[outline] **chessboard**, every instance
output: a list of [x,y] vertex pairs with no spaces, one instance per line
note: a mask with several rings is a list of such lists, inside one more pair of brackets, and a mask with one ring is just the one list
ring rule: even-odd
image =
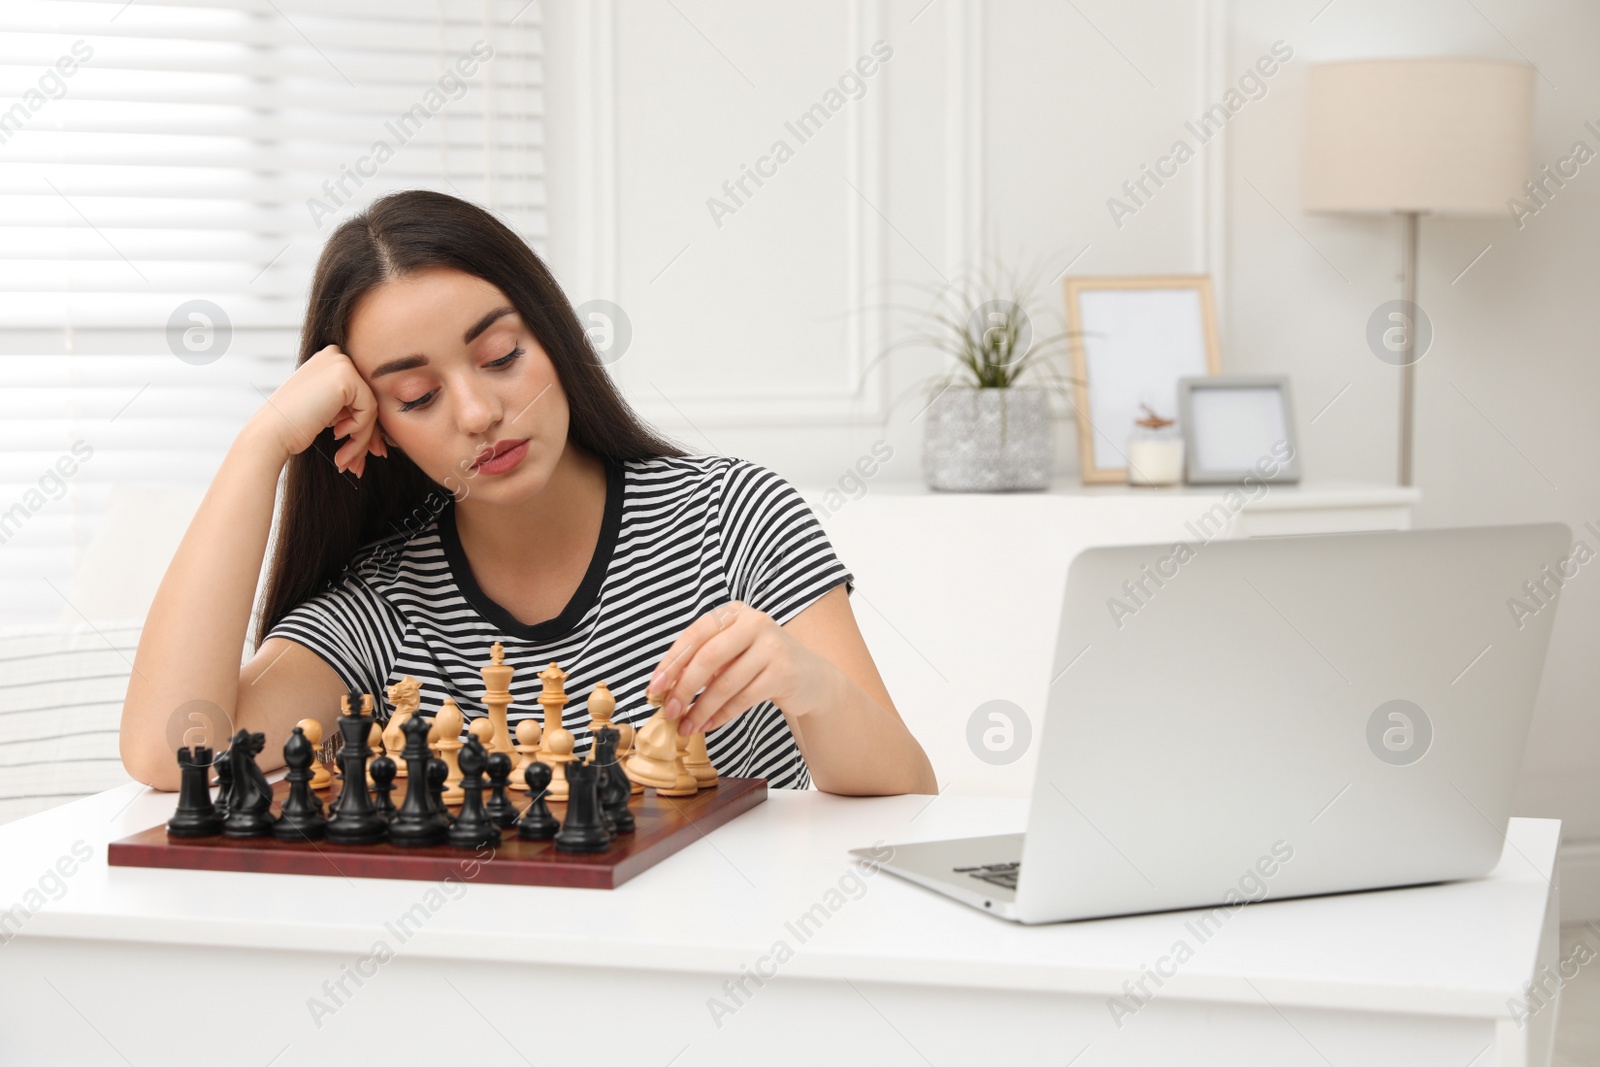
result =
[[[564,723],[566,673],[555,661],[539,673],[542,722],[529,716],[509,728],[511,667],[497,641],[483,670],[487,713],[468,724],[451,695],[431,714],[422,712],[419,681],[409,675],[386,690],[394,710],[380,723],[373,694],[352,691],[341,698],[335,775],[319,752],[323,721],[308,717],[294,726],[282,749],[287,775],[274,787],[258,763],[266,734],[240,728],[223,752],[202,744],[176,749],[182,785],[173,815],[165,824],[109,844],[109,865],[425,880],[462,877],[494,883],[608,889],[622,884],[766,798],[766,780],[721,776],[710,760],[703,731],[680,734],[680,723],[666,719],[660,694],[644,695],[655,712],[642,727],[612,723],[617,701],[603,681],[588,696],[590,751],[577,755],[575,734]],[[220,788],[214,799],[209,779],[215,771]]]
[[[324,840],[281,840],[273,837],[233,838],[222,836],[191,838],[168,837],[164,823],[109,844],[108,861],[111,866],[125,866],[439,881],[447,875],[462,880],[463,865],[477,861],[477,872],[464,880],[498,884],[614,889],[767,799],[766,779],[722,777],[711,787],[685,797],[664,797],[649,789],[630,798],[629,807],[636,819],[635,831],[619,836],[606,851],[586,854],[558,851],[551,841],[523,840],[512,830],[504,834],[500,843],[469,850],[450,846],[401,847],[390,844],[340,845]],[[273,789],[274,810],[280,809],[290,786],[282,780]],[[319,793],[330,807],[340,788],[337,781]],[[552,800],[547,806],[564,821],[566,804]]]

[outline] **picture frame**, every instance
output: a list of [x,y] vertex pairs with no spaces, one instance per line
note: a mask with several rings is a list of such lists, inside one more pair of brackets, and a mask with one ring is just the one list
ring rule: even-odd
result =
[[1081,480],[1085,485],[1127,482],[1126,442],[1146,403],[1162,418],[1177,418],[1177,383],[1180,378],[1221,374],[1220,353],[1211,280],[1208,275],[1172,275],[1164,276],[1074,276],[1063,283],[1078,432]]
[[1284,376],[1219,376],[1179,380],[1179,414],[1184,440],[1186,480],[1189,484],[1241,484],[1251,478],[1264,482],[1296,484],[1300,479],[1300,462],[1295,440],[1293,409],[1289,379]]

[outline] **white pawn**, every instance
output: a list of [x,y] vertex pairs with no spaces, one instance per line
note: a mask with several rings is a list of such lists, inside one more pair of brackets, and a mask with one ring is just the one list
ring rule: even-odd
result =
[[465,795],[461,787],[462,775],[458,762],[458,753],[464,745],[460,738],[463,722],[463,716],[453,699],[447,696],[443,701],[429,734],[429,739],[435,753],[448,766],[445,787],[441,799],[444,804],[460,804]]
[[514,787],[524,792],[530,792],[526,783],[525,772],[529,765],[537,760],[542,732],[542,728],[539,722],[531,716],[520,721],[515,730],[516,743],[515,748],[520,757],[513,770],[512,779]]

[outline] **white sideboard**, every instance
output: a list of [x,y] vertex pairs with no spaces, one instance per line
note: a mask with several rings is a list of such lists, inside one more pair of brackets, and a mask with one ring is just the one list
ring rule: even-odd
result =
[[1044,492],[948,493],[928,490],[919,483],[849,479],[858,488],[853,498],[843,486],[799,486],[841,558],[856,576],[853,610],[898,709],[932,760],[942,791],[954,794],[1024,796],[1031,782],[1034,756],[1031,743],[1010,763],[995,765],[978,758],[967,743],[968,719],[989,701],[1010,701],[1027,718],[1036,739],[1052,667],[1057,625],[1068,565],[1079,551],[1090,546],[1208,540],[1212,538],[1408,528],[1420,492],[1410,487],[1344,484],[1257,487],[1254,493],[1217,487],[1137,488],[1122,486],[1085,487],[1061,480]]

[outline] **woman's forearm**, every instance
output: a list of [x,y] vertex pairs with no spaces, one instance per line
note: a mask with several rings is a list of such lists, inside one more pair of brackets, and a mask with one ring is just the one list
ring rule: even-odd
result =
[[[169,726],[178,715],[184,732],[216,716],[206,705],[221,710],[221,722],[212,723],[208,734],[227,727],[235,715],[243,647],[272,519],[279,475],[288,457],[279,440],[257,417],[245,426],[226,454],[159,585],[142,630],[123,711],[120,736],[122,761],[132,776],[157,788],[176,789],[178,773]],[[206,736],[214,747],[226,747],[226,738]]]
[[822,689],[828,695],[812,707],[785,711],[807,762],[814,783],[819,790],[847,795],[887,795],[909,793],[937,794],[937,779],[925,752],[898,715],[874,701],[842,671],[823,660],[827,684]]

